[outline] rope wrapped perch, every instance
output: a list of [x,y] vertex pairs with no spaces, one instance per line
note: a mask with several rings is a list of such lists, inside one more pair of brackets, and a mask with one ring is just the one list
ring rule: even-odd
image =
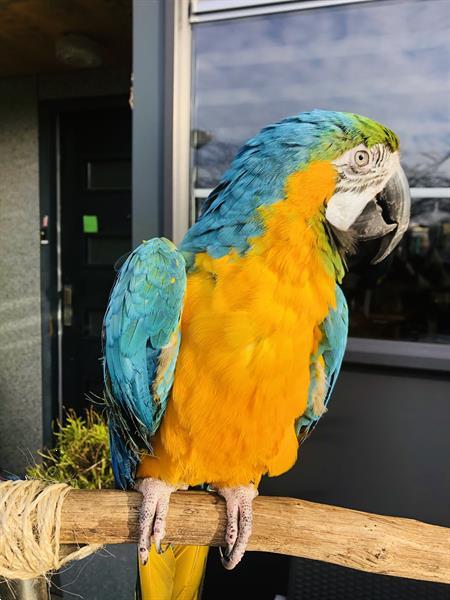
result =
[[[248,549],[272,552],[324,561],[369,572],[450,584],[450,529],[408,519],[377,515],[289,498],[259,497],[254,500],[254,526]],[[139,493],[110,490],[85,491],[73,490],[61,484],[46,487],[38,481],[0,483],[0,575],[11,578],[26,578],[57,569],[66,562],[86,556],[104,544],[134,542],[138,540],[138,514],[141,498]],[[180,544],[223,545],[226,518],[224,501],[216,495],[202,492],[176,492],[171,499],[165,541]],[[64,544],[90,544],[60,559],[60,552]]]
[[0,577],[11,579],[31,579],[59,569],[67,562],[83,558],[99,549],[100,545],[91,545],[82,547],[61,556],[60,543],[60,534],[62,510],[64,501],[71,488],[65,484],[46,485],[39,481],[32,480],[28,481],[10,481],[0,483]]

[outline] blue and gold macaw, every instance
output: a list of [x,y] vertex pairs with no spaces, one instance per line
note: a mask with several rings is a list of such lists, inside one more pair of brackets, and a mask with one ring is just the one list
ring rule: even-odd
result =
[[[409,191],[399,160],[399,140],[393,132],[370,119],[353,114],[314,110],[266,127],[240,150],[226,174],[206,201],[200,219],[190,228],[178,249],[167,239],[153,239],[140,245],[123,264],[111,295],[104,322],[104,362],[114,474],[120,487],[133,486],[143,493],[139,549],[142,565],[141,582],[145,598],[195,598],[207,553],[201,549],[175,549],[159,557],[170,495],[175,490],[206,483],[224,497],[227,507],[226,547],[222,560],[227,569],[233,568],[242,557],[251,532],[253,499],[262,475],[277,476],[291,468],[297,457],[298,447],[326,409],[343,357],[347,337],[348,309],[339,285],[345,272],[345,255],[355,251],[358,240],[382,238],[376,263],[392,252],[406,230],[409,217]],[[184,596],[175,591],[179,582],[187,591]]]

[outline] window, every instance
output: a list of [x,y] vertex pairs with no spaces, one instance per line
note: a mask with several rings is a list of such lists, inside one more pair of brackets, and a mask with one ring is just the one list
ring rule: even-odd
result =
[[195,191],[190,213],[193,220],[210,189],[215,186],[241,144],[266,124],[295,113],[317,107],[365,114],[389,126],[401,137],[402,161],[412,189],[413,202],[410,228],[401,245],[393,255],[381,265],[370,267],[366,258],[371,246],[362,249],[354,259],[343,286],[351,308],[350,334],[356,337],[450,343],[450,6],[447,0],[384,0],[209,22],[193,23],[194,60],[193,81],[193,186]]

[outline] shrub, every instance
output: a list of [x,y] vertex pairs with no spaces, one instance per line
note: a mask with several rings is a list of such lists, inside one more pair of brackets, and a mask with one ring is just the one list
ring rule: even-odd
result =
[[109,439],[107,425],[102,416],[91,408],[85,412],[85,417],[77,416],[73,410],[68,410],[64,426],[57,421],[55,431],[55,444],[54,448],[45,452],[41,450],[38,454],[42,457],[42,462],[28,467],[26,473],[28,478],[39,479],[51,483],[63,482],[79,489],[91,489],[114,488],[114,481],[109,451]]

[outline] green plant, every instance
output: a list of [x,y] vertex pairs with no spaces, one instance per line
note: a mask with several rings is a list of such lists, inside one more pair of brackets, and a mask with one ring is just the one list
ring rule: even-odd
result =
[[41,463],[29,466],[26,473],[28,478],[40,479],[50,483],[65,482],[75,488],[84,489],[114,488],[114,482],[109,450],[109,440],[107,424],[99,413],[90,408],[85,414],[84,418],[76,415],[74,411],[69,409],[64,426],[60,422],[56,423],[54,448],[45,452],[37,452],[43,458]]

